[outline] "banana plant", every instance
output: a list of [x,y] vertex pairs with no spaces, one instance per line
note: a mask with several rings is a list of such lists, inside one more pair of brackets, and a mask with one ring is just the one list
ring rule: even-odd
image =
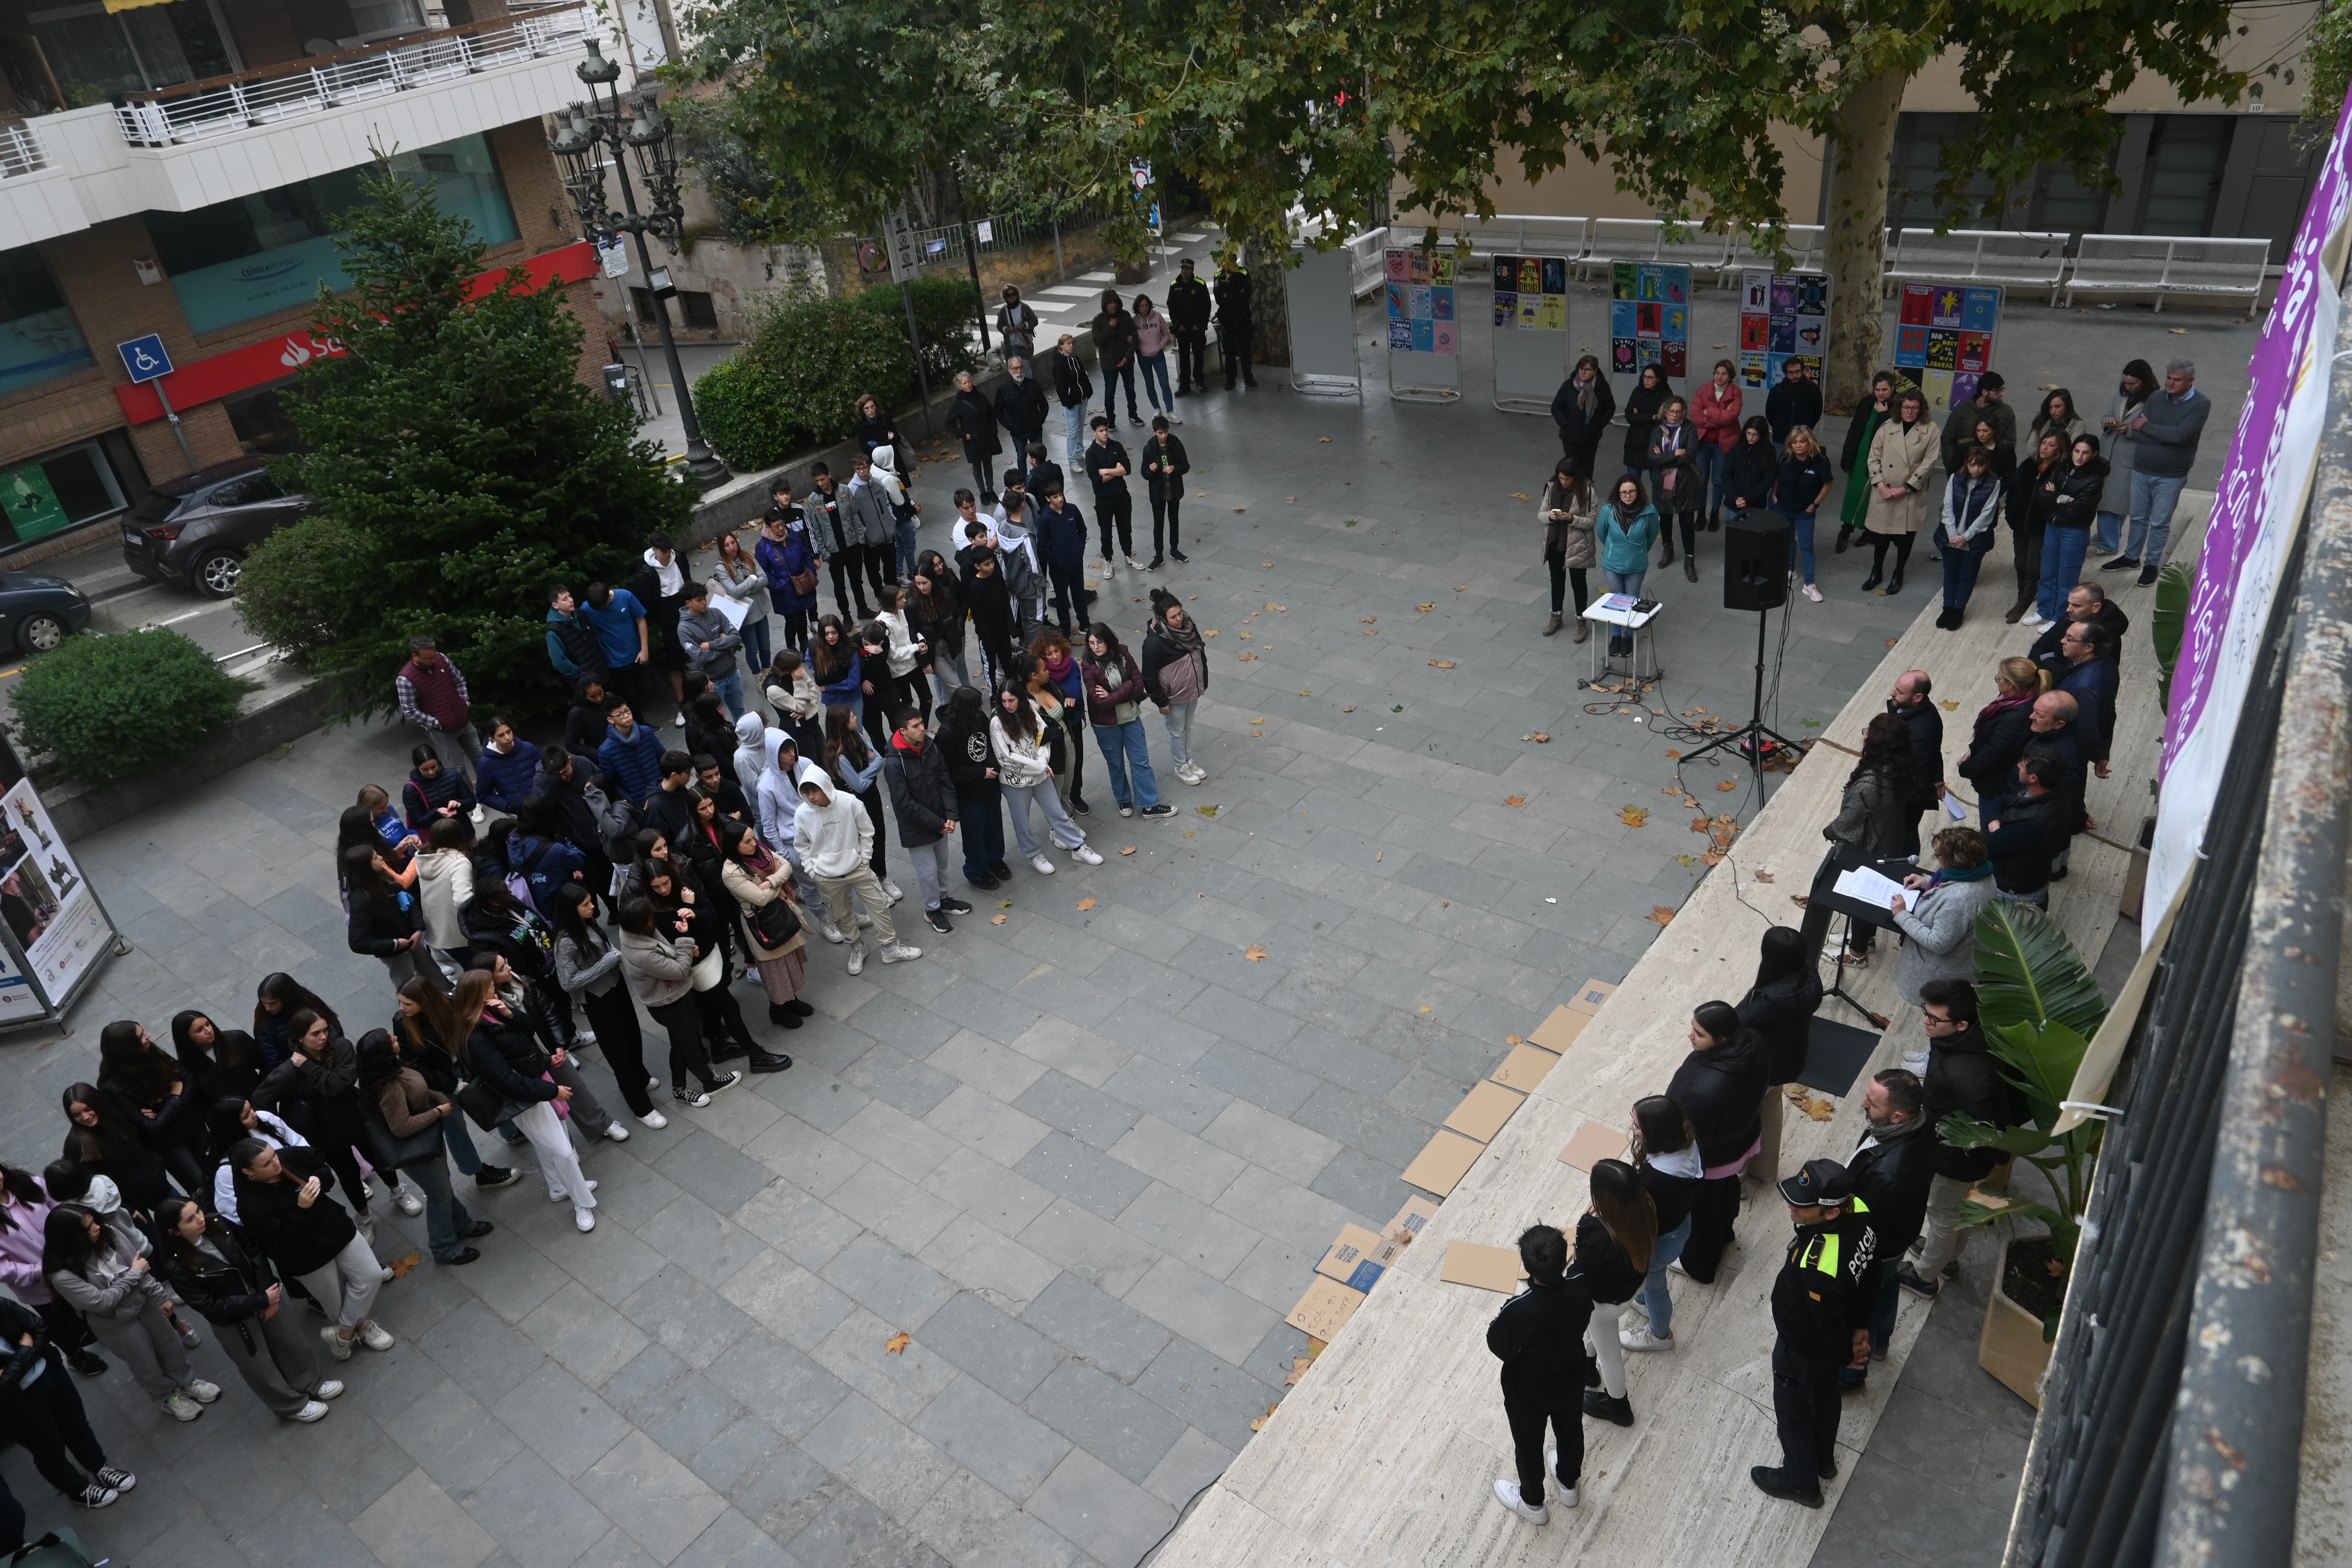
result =
[[[2105,1018],[2107,1005],[2086,961],[2054,920],[2033,908],[1998,900],[1979,912],[1975,935],[1979,1025],[1990,1050],[2026,1106],[2026,1121],[2005,1129],[1956,1112],[1942,1119],[1937,1133],[1950,1147],[1996,1149],[2027,1161],[2045,1173],[2059,1204],[2013,1203],[1996,1207],[1971,1200],[1961,1204],[1958,1219],[1967,1226],[2036,1221],[2044,1226],[2060,1258],[2069,1266],[2077,1247],[2102,1127],[2090,1121],[2061,1135],[2053,1131],[2089,1042]],[[2055,1313],[2045,1321],[2045,1337],[2055,1336]]]
[[2149,628],[2159,673],[2159,710],[2168,712],[2169,684],[2184,637],[2189,607],[2195,583],[2195,571],[2189,563],[2175,561],[2159,570]]

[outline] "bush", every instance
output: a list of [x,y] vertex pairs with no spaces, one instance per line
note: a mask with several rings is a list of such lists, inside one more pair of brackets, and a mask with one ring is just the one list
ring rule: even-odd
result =
[[794,448],[799,435],[784,416],[785,389],[780,378],[764,366],[739,354],[716,365],[693,384],[692,395],[696,413],[706,440],[728,465],[739,472],[758,470],[780,465]]
[[15,703],[26,740],[34,750],[54,752],[68,777],[93,784],[167,765],[223,731],[237,713],[240,697],[254,684],[229,677],[192,640],[174,630],[159,628],[100,637],[78,637],[26,666]]
[[[969,279],[936,276],[917,279],[910,286],[915,314],[923,344],[922,364],[934,395],[950,388],[955,373],[979,368],[980,359],[972,331],[978,319],[981,295]],[[856,297],[856,306],[891,322],[903,344],[906,329],[906,306],[896,285],[880,283]]]
[[755,307],[750,341],[737,354],[705,374],[695,385],[696,408],[707,437],[730,466],[746,469],[775,466],[794,451],[843,439],[855,428],[855,399],[870,391],[889,409],[907,400],[914,389],[913,360],[901,322],[895,327],[847,300],[812,293],[785,293]]
[[238,616],[249,632],[274,646],[297,668],[310,669],[319,652],[336,642],[340,608],[334,605],[344,567],[361,547],[355,534],[340,521],[321,514],[299,520],[255,547],[246,558],[236,594]]

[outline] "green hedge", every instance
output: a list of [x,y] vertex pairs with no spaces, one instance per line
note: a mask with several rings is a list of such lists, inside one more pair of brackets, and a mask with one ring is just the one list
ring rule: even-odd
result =
[[194,642],[176,631],[159,628],[72,639],[26,666],[15,703],[26,742],[34,750],[54,752],[68,777],[93,784],[168,765],[222,732],[236,715],[241,695],[254,684],[229,677]]
[[[955,373],[978,369],[981,361],[971,334],[978,319],[980,292],[968,278],[934,276],[919,279],[910,285],[915,315],[923,343],[923,365],[934,395],[950,388]],[[906,328],[906,305],[897,286],[880,283],[856,297],[856,306],[891,322],[903,342]]]
[[845,438],[855,427],[855,400],[870,391],[888,408],[905,402],[914,392],[914,368],[901,318],[894,323],[840,297],[787,293],[757,308],[746,346],[694,384],[695,407],[706,438],[731,468],[753,470],[780,464],[793,451]]
[[351,614],[366,614],[339,605],[341,569],[352,560],[365,557],[359,537],[342,521],[321,513],[297,520],[255,547],[246,558],[236,594],[237,614],[248,631],[272,645],[299,668],[310,668],[316,655],[338,640],[338,625]]

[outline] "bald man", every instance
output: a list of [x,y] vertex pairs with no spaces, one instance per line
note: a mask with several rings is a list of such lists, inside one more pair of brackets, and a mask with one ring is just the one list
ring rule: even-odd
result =
[[1923,794],[1913,803],[1915,814],[1934,810],[1946,794],[1943,752],[1943,725],[1941,714],[1932,699],[1932,679],[1927,671],[1915,669],[1901,673],[1886,703],[1887,710],[1903,720],[1911,735],[1915,767]]

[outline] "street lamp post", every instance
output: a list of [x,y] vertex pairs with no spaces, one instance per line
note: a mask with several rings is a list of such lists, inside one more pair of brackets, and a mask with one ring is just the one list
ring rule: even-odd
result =
[[[687,469],[705,489],[729,479],[730,470],[704,442],[669,320],[666,287],[660,287],[646,242],[648,232],[674,246],[682,234],[684,214],[671,124],[648,89],[625,101],[616,88],[622,67],[602,55],[597,38],[585,41],[589,58],[576,68],[590,93],[586,104],[575,103],[558,115],[559,130],[549,144],[562,164],[563,183],[589,238],[602,243],[629,233],[655,300],[656,321],[687,441]],[[614,213],[606,197],[604,147],[611,148],[610,166],[619,188],[624,211]],[[630,163],[646,187],[648,211],[639,212]]]

